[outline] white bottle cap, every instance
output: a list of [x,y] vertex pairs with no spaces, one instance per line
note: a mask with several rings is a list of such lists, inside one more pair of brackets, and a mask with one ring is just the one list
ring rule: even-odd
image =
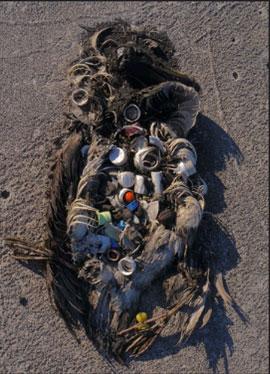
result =
[[127,155],[125,151],[121,148],[114,146],[111,150],[109,154],[109,159],[113,164],[117,166],[121,166],[125,164],[127,161]]

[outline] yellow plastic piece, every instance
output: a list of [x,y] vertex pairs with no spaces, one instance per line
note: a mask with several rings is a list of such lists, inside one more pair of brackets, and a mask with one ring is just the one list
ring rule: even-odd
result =
[[143,312],[138,312],[140,313],[137,313],[136,317],[136,321],[139,323],[144,323],[148,318],[148,317],[147,313]]

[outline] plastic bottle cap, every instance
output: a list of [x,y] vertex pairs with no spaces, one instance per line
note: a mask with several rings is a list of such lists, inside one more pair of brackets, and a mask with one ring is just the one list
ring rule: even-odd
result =
[[141,111],[139,107],[135,104],[130,104],[124,109],[123,116],[124,114],[124,119],[128,122],[134,122],[138,121],[141,115]]
[[131,202],[135,199],[135,195],[132,191],[128,191],[124,194],[123,198],[124,202],[128,202],[127,203]]
[[114,165],[119,166],[120,166],[126,163],[127,159],[127,155],[125,151],[121,148],[114,146],[111,150],[109,154],[109,159]]
[[119,260],[120,256],[120,254],[118,250],[114,249],[109,249],[111,250],[107,251],[107,257],[109,261],[115,262]]
[[134,260],[132,258],[128,257],[125,257],[121,259],[118,264],[118,269],[123,275],[128,276],[132,274],[135,270],[136,268],[136,264]]
[[119,195],[119,199],[121,203],[125,203],[125,204],[130,202],[135,199],[135,195],[133,191],[129,189],[125,188],[121,189],[123,190],[120,190]]
[[138,323],[142,323],[146,321],[148,318],[148,317],[147,313],[143,312],[140,312],[136,314],[136,320]]

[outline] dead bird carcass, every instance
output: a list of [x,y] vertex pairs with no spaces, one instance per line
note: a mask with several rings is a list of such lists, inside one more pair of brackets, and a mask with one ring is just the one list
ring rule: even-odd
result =
[[[173,48],[170,42],[163,34],[152,31],[148,33],[120,21],[107,25],[103,25],[96,30],[87,28],[82,38],[80,55],[68,71],[68,78],[70,82],[69,135],[63,147],[59,150],[53,169],[52,184],[50,188],[46,238],[43,245],[36,246],[17,239],[7,239],[6,243],[14,246],[14,255],[17,259],[42,261],[51,299],[71,330],[75,332],[81,321],[87,333],[100,349],[121,360],[125,351],[134,356],[144,353],[161,333],[169,321],[177,315],[177,327],[181,340],[187,339],[196,327],[207,323],[211,314],[211,298],[221,295],[227,305],[232,300],[224,289],[221,275],[216,276],[209,260],[210,254],[207,249],[196,258],[198,252],[193,250],[195,236],[203,215],[205,205],[204,196],[208,188],[196,169],[197,156],[195,148],[186,138],[194,124],[200,109],[200,87],[195,80],[171,67]],[[167,307],[160,313],[147,316],[144,310],[146,290],[157,285],[156,279],[161,279],[167,298]],[[196,262],[196,272],[190,265]]]

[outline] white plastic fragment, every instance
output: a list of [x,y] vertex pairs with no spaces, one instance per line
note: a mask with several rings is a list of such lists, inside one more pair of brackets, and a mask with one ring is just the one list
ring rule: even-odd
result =
[[181,175],[184,176],[188,177],[196,173],[196,169],[193,162],[190,160],[186,160],[188,161],[181,161],[178,165],[175,170],[176,173]]
[[149,136],[149,142],[150,144],[155,146],[158,147],[163,154],[167,151],[166,150],[162,142],[159,138],[160,137],[154,136]]
[[133,172],[130,172],[126,171],[124,172],[120,172],[118,175],[118,181],[119,183],[122,187],[129,188],[133,186],[135,181],[135,176]]
[[158,172],[151,172],[151,176],[152,182],[154,186],[154,193],[157,195],[161,194],[163,192],[162,179],[162,175],[163,175],[161,171],[156,171]]
[[139,218],[135,215],[133,217],[133,223],[135,224],[139,224],[140,222]]
[[140,175],[136,175],[135,178],[135,182],[134,189],[135,193],[143,195],[145,195],[147,194],[147,190],[145,186],[145,183],[144,176]]

